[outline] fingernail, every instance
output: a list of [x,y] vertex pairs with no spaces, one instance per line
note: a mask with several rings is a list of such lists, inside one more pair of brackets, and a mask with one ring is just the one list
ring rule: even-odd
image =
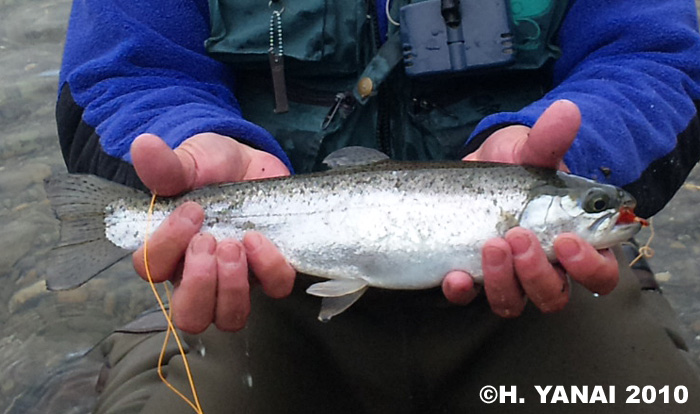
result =
[[253,232],[245,234],[247,235],[244,238],[244,245],[247,251],[252,252],[257,251],[261,246],[263,242],[262,236],[258,233]]
[[486,247],[483,252],[483,258],[486,265],[491,266],[496,266],[501,264],[505,261],[506,257],[506,253],[500,249],[493,247]]
[[558,253],[563,256],[567,256],[567,257],[571,258],[579,254],[581,250],[579,245],[576,240],[567,237],[563,237],[558,241],[557,246]]
[[202,217],[201,209],[198,205],[194,204],[185,204],[182,209],[181,212],[182,217],[186,218],[192,222],[192,224],[199,225],[201,221]]
[[203,234],[197,234],[192,241],[192,252],[195,254],[201,254],[206,253],[213,254],[215,250],[216,246],[215,240],[211,237]]
[[471,302],[476,294],[473,283],[466,279],[451,277],[446,280],[445,293],[451,303],[462,305],[465,305]]
[[242,254],[242,250],[238,243],[228,242],[224,244],[219,244],[218,249],[217,255],[224,263],[236,263],[240,262]]
[[530,239],[523,235],[517,235],[509,239],[509,243],[514,255],[521,255],[525,253],[530,249],[531,243]]

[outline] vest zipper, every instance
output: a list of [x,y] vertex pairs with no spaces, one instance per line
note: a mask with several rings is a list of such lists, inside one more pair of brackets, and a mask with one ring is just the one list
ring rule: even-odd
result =
[[336,95],[334,101],[329,111],[325,117],[321,125],[321,129],[324,130],[329,126],[337,114],[340,112],[343,117],[346,117],[354,108],[355,102],[356,102],[352,92],[342,92],[337,94]]

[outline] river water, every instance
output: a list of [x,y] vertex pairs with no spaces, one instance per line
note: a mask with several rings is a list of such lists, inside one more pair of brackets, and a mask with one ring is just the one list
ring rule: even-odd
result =
[[[48,265],[47,251],[58,241],[58,224],[51,211],[43,188],[43,180],[53,173],[65,171],[57,141],[54,114],[58,74],[70,4],[70,0],[0,0],[0,230],[0,303],[0,414],[21,413],[87,413],[94,398],[94,379],[101,363],[90,349],[114,328],[131,320],[141,312],[155,305],[148,286],[130,272],[130,263],[121,263],[79,289],[65,292],[46,292],[44,285],[45,271]],[[654,218],[655,235],[652,245],[656,253],[650,264],[685,327],[693,356],[700,362],[700,214],[700,169],[696,168],[670,204]],[[646,229],[639,239],[643,241],[650,236]]]

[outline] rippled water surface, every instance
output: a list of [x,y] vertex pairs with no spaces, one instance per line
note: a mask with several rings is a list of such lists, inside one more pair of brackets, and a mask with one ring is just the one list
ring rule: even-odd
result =
[[[60,293],[47,292],[44,287],[45,270],[48,264],[46,254],[58,238],[58,224],[51,213],[42,184],[44,178],[55,172],[65,171],[58,147],[53,116],[58,72],[70,2],[66,0],[0,0],[0,230],[0,339],[0,414],[19,413],[87,413],[93,397],[94,381],[100,361],[88,351],[113,328],[127,322],[154,304],[148,287],[135,277],[128,278],[130,263],[122,263],[79,289]],[[656,235],[653,244],[656,254],[650,263],[688,332],[689,342],[696,359],[700,361],[700,214],[700,169],[696,168],[669,206],[655,218]]]

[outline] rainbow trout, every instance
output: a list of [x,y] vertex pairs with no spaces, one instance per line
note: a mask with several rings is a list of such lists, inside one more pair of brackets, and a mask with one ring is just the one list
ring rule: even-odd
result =
[[[231,237],[240,239],[246,231],[255,230],[269,238],[297,271],[329,279],[310,286],[306,292],[323,298],[319,319],[327,320],[348,308],[370,287],[390,289],[424,289],[438,286],[450,270],[463,270],[481,279],[481,248],[487,239],[503,235],[512,227],[521,226],[535,231],[550,260],[554,261],[553,239],[562,232],[576,233],[597,248],[607,248],[628,239],[638,232],[644,222],[633,214],[635,199],[623,190],[557,171],[497,163],[447,162],[408,163],[387,160],[372,151],[347,148],[330,155],[326,162],[335,168],[325,172],[209,186],[176,197],[159,199],[155,207],[150,228],[154,229],[175,208],[186,200],[195,201],[204,207],[205,215],[202,231],[211,233],[217,240]],[[90,175],[65,175],[46,181],[47,193],[62,224],[60,245],[55,249],[56,259],[46,282],[51,289],[66,289],[82,284],[140,246],[144,241],[150,195]]]

